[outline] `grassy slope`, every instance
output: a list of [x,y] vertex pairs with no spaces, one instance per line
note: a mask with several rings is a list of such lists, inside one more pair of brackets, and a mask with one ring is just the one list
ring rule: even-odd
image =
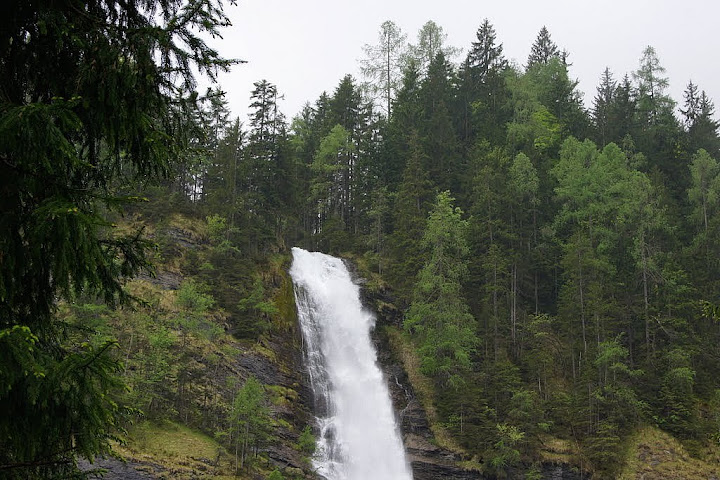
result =
[[[183,270],[183,262],[188,251],[193,250],[201,255],[210,248],[206,221],[174,213],[157,222],[148,221],[141,215],[130,215],[120,221],[118,228],[136,232],[142,225],[146,234],[161,245],[154,262],[157,268],[158,281],[146,277],[129,281],[127,290],[147,303],[135,309],[126,309],[108,313],[106,331],[120,341],[120,354],[126,366],[124,379],[132,387],[144,376],[145,367],[141,362],[152,350],[148,337],[159,330],[166,331],[170,341],[167,385],[169,389],[175,388],[177,374],[191,366],[193,372],[185,386],[186,403],[191,412],[160,413],[159,417],[169,416],[177,421],[158,420],[158,412],[149,412],[147,403],[130,405],[147,412],[147,419],[129,427],[125,445],[115,447],[120,457],[141,465],[141,469],[159,478],[249,478],[247,472],[235,477],[234,452],[229,452],[211,436],[181,423],[190,417],[190,424],[205,423],[204,430],[208,430],[208,419],[198,416],[203,411],[227,429],[226,420],[234,392],[248,373],[240,367],[237,358],[244,355],[266,358],[267,362],[282,370],[290,368],[280,360],[287,356],[273,350],[276,344],[285,345],[277,336],[291,337],[296,321],[292,288],[286,273],[287,256],[275,255],[268,259],[267,268],[259,272],[266,286],[272,286],[266,292],[278,309],[278,314],[271,316],[269,336],[276,340],[267,346],[265,335],[257,341],[237,339],[222,330],[228,323],[227,313],[215,305],[202,315],[202,320],[194,332],[183,334],[184,327],[177,320],[186,314],[177,302],[177,285],[162,285],[165,279],[178,284],[188,279]],[[294,389],[297,385],[266,385],[266,395],[274,410],[293,411],[298,395]],[[253,474],[268,475],[273,468],[264,458],[254,465]],[[276,415],[274,421],[276,427],[296,433],[297,428]],[[205,329],[216,327],[211,337],[207,337]],[[302,474],[298,471],[285,478],[294,478]],[[296,449],[295,444],[287,444],[288,449]]]
[[622,480],[659,480],[672,479],[683,480],[720,478],[720,457],[718,452],[708,452],[703,459],[692,457],[680,443],[680,442],[668,434],[654,427],[643,427],[636,432],[630,440],[626,462],[618,478]]
[[233,456],[214,440],[206,435],[179,424],[167,421],[160,423],[142,422],[132,427],[129,431],[127,444],[116,449],[119,454],[128,460],[143,464],[143,469],[159,478],[176,479],[180,480],[187,479],[210,478],[219,479],[242,478],[234,476]]

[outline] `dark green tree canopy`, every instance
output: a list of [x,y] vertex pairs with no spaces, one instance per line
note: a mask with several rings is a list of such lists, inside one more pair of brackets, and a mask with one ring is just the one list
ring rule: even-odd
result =
[[76,453],[89,457],[108,450],[108,438],[119,408],[105,395],[114,385],[112,375],[117,366],[106,353],[114,345],[63,347],[65,330],[52,318],[57,301],[82,295],[103,297],[110,304],[124,299],[121,280],[146,266],[143,243],[138,235],[122,236],[114,232],[107,218],[110,211],[118,209],[135,186],[167,173],[171,161],[182,154],[188,135],[187,112],[193,109],[194,69],[211,76],[233,64],[208,47],[201,35],[218,36],[220,28],[229,25],[219,1],[75,0],[47,1],[3,2],[0,29],[0,161],[0,385],[0,469],[11,478],[47,477],[53,469],[72,472]]
[[547,28],[543,26],[531,48],[526,67],[528,69],[537,64],[547,64],[552,58],[561,56],[557,45],[552,40],[549,32]]

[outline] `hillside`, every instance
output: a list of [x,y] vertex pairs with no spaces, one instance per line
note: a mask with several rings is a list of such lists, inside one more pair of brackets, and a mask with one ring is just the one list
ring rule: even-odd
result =
[[568,51],[542,26],[523,66],[507,58],[493,23],[483,19],[460,57],[438,24],[428,20],[412,44],[392,21],[384,22],[362,65],[366,79],[345,75],[290,119],[281,112],[282,91],[268,79],[258,79],[249,95],[248,119],[233,118],[220,85],[198,92],[197,76],[211,80],[240,62],[224,58],[206,42],[230,25],[220,0],[8,2],[0,21],[0,227],[0,433],[0,475],[9,479],[78,477],[78,460],[122,454],[159,476],[241,475],[250,478],[310,478],[315,433],[288,268],[292,245],[343,257],[353,264],[380,322],[376,334],[412,462],[422,478],[601,478],[716,475],[720,417],[720,134],[713,99],[691,81],[680,100],[671,97],[659,52],[647,45],[632,72],[603,71],[590,109],[582,103]]

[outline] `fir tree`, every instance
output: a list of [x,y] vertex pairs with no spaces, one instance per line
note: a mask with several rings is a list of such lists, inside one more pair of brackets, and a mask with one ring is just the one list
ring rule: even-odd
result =
[[531,52],[527,60],[526,69],[529,69],[538,64],[543,65],[547,64],[552,58],[560,57],[560,52],[557,45],[552,40],[549,31],[544,25],[538,34],[538,35],[531,48]]
[[411,306],[406,315],[405,328],[418,336],[423,372],[441,379],[443,383],[457,388],[463,383],[462,374],[469,369],[471,356],[476,342],[474,332],[474,321],[463,298],[461,284],[467,273],[465,258],[469,252],[466,239],[467,231],[467,222],[461,218],[462,211],[452,205],[453,200],[447,191],[438,195],[435,206],[430,212],[423,240],[423,244],[429,253],[426,261],[418,276]]
[[601,82],[597,88],[597,93],[593,100],[592,119],[596,132],[598,143],[603,146],[609,142],[610,116],[610,109],[613,102],[617,84],[613,79],[610,70],[606,67],[601,78]]
[[232,65],[206,44],[199,32],[214,35],[229,23],[218,1],[167,1],[157,5],[131,0],[119,7],[116,1],[12,3],[0,20],[0,74],[4,80],[0,111],[0,212],[0,252],[0,395],[0,467],[5,478],[45,478],[74,475],[77,455],[90,458],[107,452],[121,409],[113,400],[119,365],[109,353],[116,343],[66,345],[68,328],[54,318],[58,302],[82,296],[98,296],[111,305],[127,299],[121,279],[134,275],[147,264],[140,234],[123,235],[112,228],[107,212],[119,209],[134,186],[169,172],[169,165],[187,145],[186,117],[176,116],[189,100],[179,95],[194,87],[193,68],[212,76]]

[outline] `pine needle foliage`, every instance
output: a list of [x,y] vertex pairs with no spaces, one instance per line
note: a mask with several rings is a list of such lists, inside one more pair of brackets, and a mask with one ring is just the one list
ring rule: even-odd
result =
[[76,475],[76,456],[90,457],[106,453],[122,408],[112,400],[112,391],[120,387],[116,374],[121,367],[111,354],[117,343],[110,339],[99,344],[79,341],[54,315],[57,302],[82,296],[97,297],[114,306],[129,300],[122,287],[122,280],[149,266],[146,252],[149,245],[137,232],[124,236],[114,231],[110,218],[128,202],[140,200],[130,194],[137,185],[166,176],[172,160],[183,153],[186,123],[178,120],[178,112],[187,111],[195,84],[193,70],[213,77],[233,64],[208,47],[203,37],[219,35],[219,29],[229,24],[219,0],[33,0],[6,2],[0,8],[0,158],[0,409],[0,473],[3,478],[52,478]]

